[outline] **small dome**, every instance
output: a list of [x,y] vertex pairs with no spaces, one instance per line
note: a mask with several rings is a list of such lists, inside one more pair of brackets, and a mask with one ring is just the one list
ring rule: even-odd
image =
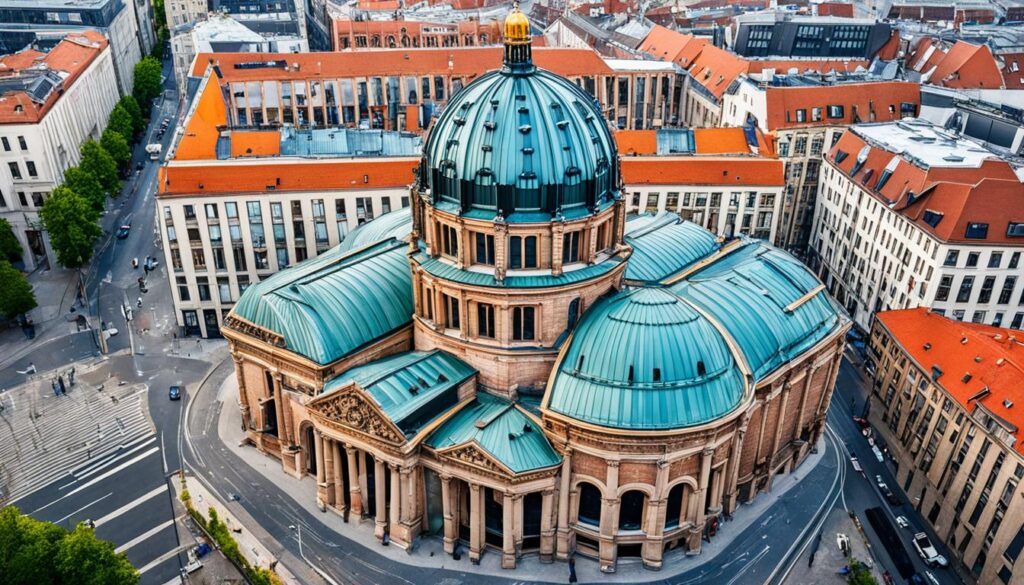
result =
[[522,44],[530,42],[530,23],[526,15],[521,12],[516,1],[513,9],[506,18],[504,24],[504,41],[509,44]]
[[[490,219],[500,214],[510,221],[544,221],[560,215],[568,219],[584,216],[612,200],[618,185],[618,159],[614,139],[594,98],[569,80],[532,66],[529,39],[529,22],[516,8],[506,20],[505,56],[502,69],[484,75],[454,95],[430,131],[420,169],[420,188],[431,188],[431,200],[436,207],[461,214],[473,210],[479,219]],[[523,38],[526,44],[514,44]]]
[[668,430],[703,424],[729,413],[742,402],[746,388],[746,380],[729,345],[715,326],[688,303],[664,288],[644,287],[625,291],[601,302],[588,311],[578,326],[560,363],[548,396],[548,409],[599,426],[638,430]]

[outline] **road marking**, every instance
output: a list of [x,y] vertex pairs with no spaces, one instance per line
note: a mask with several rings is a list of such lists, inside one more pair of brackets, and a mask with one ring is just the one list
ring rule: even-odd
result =
[[144,495],[99,519],[95,521],[97,527],[122,515],[137,506],[150,499],[167,491],[167,485],[164,484]]
[[62,500],[67,498],[113,475],[151,455],[159,450],[157,446],[150,450],[123,464],[89,481],[59,498],[37,509],[29,514],[34,514],[43,510]]
[[54,523],[59,524],[68,518],[95,504],[114,494],[111,492],[89,503],[61,518]]
[[168,472],[168,467],[167,463],[165,446],[164,441],[164,434],[162,430],[160,435],[161,449],[161,453],[163,465],[163,470],[165,477]]
[[183,545],[171,550],[150,562],[150,563],[139,569],[139,575],[143,574],[169,559],[190,548],[190,545]]
[[171,519],[160,524],[131,540],[114,549],[116,553],[123,553],[132,547],[149,538],[166,528],[174,524],[175,520]]
[[142,449],[156,440],[156,436],[150,436],[148,439],[138,444],[129,450],[110,459],[105,460],[83,470],[83,471],[75,473],[76,480],[80,480],[85,478]]

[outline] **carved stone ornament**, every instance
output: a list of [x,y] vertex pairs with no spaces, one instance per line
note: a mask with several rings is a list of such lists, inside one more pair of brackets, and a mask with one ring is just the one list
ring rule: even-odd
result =
[[471,443],[445,452],[444,456],[464,464],[503,476],[509,476],[509,470],[497,464],[493,459],[474,444]]
[[275,347],[286,348],[285,340],[282,335],[251,323],[230,313],[224,322],[224,326],[261,341]]
[[391,443],[398,444],[405,442],[405,436],[399,433],[392,424],[356,392],[351,392],[338,396],[329,396],[310,405],[314,412],[324,418],[329,423],[339,424]]

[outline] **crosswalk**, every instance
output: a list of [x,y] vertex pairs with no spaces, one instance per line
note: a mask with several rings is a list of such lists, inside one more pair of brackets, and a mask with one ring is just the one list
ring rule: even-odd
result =
[[54,397],[47,384],[42,382],[10,390],[9,405],[0,415],[0,503],[13,503],[35,490],[67,474],[67,469],[78,467],[72,479],[101,468],[106,460],[121,456],[128,446],[136,445],[147,437],[155,442],[154,429],[145,409],[146,387],[139,385],[117,386],[100,390],[79,385],[65,396]]

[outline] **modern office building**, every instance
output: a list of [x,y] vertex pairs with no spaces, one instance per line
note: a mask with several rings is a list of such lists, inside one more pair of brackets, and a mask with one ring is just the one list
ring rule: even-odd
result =
[[888,23],[875,20],[815,15],[800,15],[790,11],[771,10],[740,14],[735,17],[730,28],[730,47],[736,54],[749,58],[838,58],[871,60],[877,58],[888,60],[896,58],[899,47],[899,33]]
[[414,553],[420,539],[437,538],[448,555],[466,549],[471,563],[499,554],[502,568],[513,569],[523,554],[566,561],[576,554],[596,557],[605,573],[615,571],[619,559],[634,557],[653,570],[700,551],[717,522],[797,467],[820,439],[849,324],[813,275],[798,260],[760,240],[742,238],[726,242],[670,213],[627,220],[615,140],[597,104],[574,82],[533,66],[526,16],[515,10],[505,23],[503,67],[468,83],[431,127],[411,190],[411,225],[392,225],[386,215],[352,232],[359,245],[336,248],[251,286],[231,311],[223,327],[234,361],[246,439],[294,476],[315,476],[320,510],[372,525],[378,540]]
[[1024,572],[1024,457],[1020,435],[1024,420],[1019,409],[1024,400],[1024,370],[1017,355],[1024,349],[1017,331],[980,324],[959,322],[922,308],[879,312],[872,327],[869,358],[875,370],[869,419],[895,461],[897,481],[955,557],[950,560],[968,582],[1015,584]]
[[99,138],[119,97],[111,46],[105,37],[96,31],[69,34],[48,52],[29,49],[0,57],[0,216],[8,220],[23,249],[23,265],[33,271],[40,263],[55,266],[55,258],[37,212],[52,190],[63,182],[64,171],[80,161],[79,146],[86,140]]
[[1019,262],[1024,251],[1024,187],[1013,163],[974,141],[915,118],[894,122],[852,126],[826,155],[811,238],[810,264],[861,328],[869,331],[875,312],[924,306],[954,319],[1021,329],[1024,318],[1024,280]]

